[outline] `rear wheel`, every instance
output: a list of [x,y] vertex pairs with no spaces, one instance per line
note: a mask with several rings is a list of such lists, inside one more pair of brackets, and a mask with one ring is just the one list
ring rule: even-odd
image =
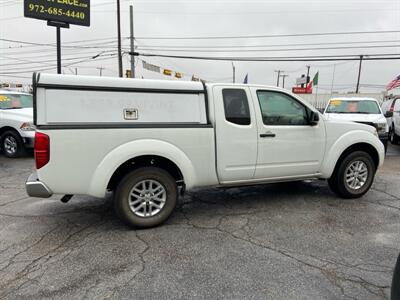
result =
[[1,141],[1,147],[5,156],[11,158],[13,158],[21,156],[24,150],[23,143],[22,139],[18,133],[13,131],[5,131],[7,132],[3,133],[0,139]]
[[393,125],[389,133],[389,139],[392,144],[399,144],[400,141],[400,137],[395,133],[395,129],[394,125]]
[[339,162],[334,172],[328,182],[332,191],[343,198],[358,198],[364,195],[370,188],[373,182],[376,170],[374,163],[370,155],[363,151],[356,151],[349,154]]
[[117,188],[114,200],[114,207],[119,217],[129,225],[143,228],[157,226],[166,220],[171,214],[176,206],[178,193],[176,183],[174,179],[169,173],[162,169],[154,167],[145,167],[133,171],[125,176],[120,183]]

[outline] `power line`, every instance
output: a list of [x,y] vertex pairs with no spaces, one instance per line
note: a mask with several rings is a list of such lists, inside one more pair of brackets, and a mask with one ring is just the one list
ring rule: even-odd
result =
[[[200,56],[192,56],[170,55],[159,54],[149,53],[140,53],[139,51],[138,55],[148,57],[160,57],[169,58],[190,59],[203,60],[226,61],[268,61],[272,62],[283,61],[292,62],[296,61],[300,62],[319,61],[344,61],[359,60],[360,55],[331,55],[317,56],[277,57],[222,57]],[[363,60],[395,60],[400,59],[400,54],[372,54],[368,55],[364,55]]]
[[[88,56],[67,59],[63,59],[63,61],[70,60],[77,60],[79,61],[74,61],[70,63],[63,65],[63,67],[66,67],[78,64],[83,62],[95,60],[97,61],[114,58],[113,57],[117,54],[115,53],[111,53],[113,54],[108,54],[103,56],[111,56],[109,57],[102,58],[86,57]],[[0,73],[0,75],[11,74],[28,73],[36,71],[42,71],[54,69],[57,67],[55,66],[51,67],[39,69],[33,68],[35,69],[27,69],[26,67],[22,68],[19,67],[15,68],[10,68],[5,72]],[[98,56],[102,56],[101,54]]]
[[[56,45],[52,43],[51,44],[47,43],[40,43],[24,41],[1,38],[0,39],[1,40],[7,42],[17,43],[29,45],[37,46],[56,47]],[[102,43],[96,43],[93,45],[100,45],[97,47],[85,45],[65,45],[62,47],[67,48],[77,48],[81,49],[88,48],[102,48]],[[109,41],[111,42],[105,42],[107,43],[111,43],[115,41]]]
[[276,49],[249,49],[245,50],[245,49],[222,50],[192,50],[178,49],[174,50],[170,49],[165,49],[163,50],[151,48],[139,48],[138,50],[160,51],[165,52],[207,52],[211,53],[242,52],[273,52],[280,51],[278,52],[287,51],[302,51],[325,50],[330,50],[353,49],[359,49],[382,48],[395,48],[400,47],[400,44],[396,45],[385,45],[363,46],[356,46],[334,47],[324,47],[306,48]]
[[265,38],[288,37],[294,37],[317,36],[321,36],[344,35],[348,35],[371,34],[380,34],[395,33],[399,33],[400,30],[387,30],[385,31],[363,31],[341,32],[336,32],[314,33],[307,33],[285,34],[263,35],[257,35],[249,36],[251,35],[241,36],[221,36],[189,37],[174,36],[164,37],[166,36],[160,37],[136,37],[136,39],[141,39],[143,40],[148,39],[168,40],[166,39],[183,40],[194,40],[201,39],[199,40],[212,39],[238,39]]
[[389,43],[400,42],[400,40],[377,40],[373,41],[354,41],[346,42],[348,41],[332,42],[310,43],[303,43],[281,44],[254,45],[237,45],[225,46],[227,45],[221,46],[214,45],[206,46],[195,46],[191,45],[187,46],[176,45],[178,46],[168,45],[148,45],[148,44],[141,46],[139,45],[140,49],[144,50],[146,48],[154,48],[167,49],[171,48],[176,49],[217,49],[240,48],[259,48],[263,47],[267,48],[272,47],[280,47],[303,46],[311,46],[334,45],[341,45],[364,44],[374,44]]

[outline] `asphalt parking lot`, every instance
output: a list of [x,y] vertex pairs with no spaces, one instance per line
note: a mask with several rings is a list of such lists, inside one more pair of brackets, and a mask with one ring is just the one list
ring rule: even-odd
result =
[[400,247],[400,147],[390,147],[384,167],[378,173],[372,190],[360,200],[341,200],[330,192],[325,182],[316,181],[229,189],[210,189],[188,194],[182,199],[176,212],[164,225],[156,228],[136,231],[128,228],[117,219],[111,208],[111,199],[101,200],[88,197],[76,196],[67,204],[62,204],[56,197],[44,200],[26,197],[24,183],[33,168],[32,157],[11,160],[0,156],[0,298],[5,299],[188,299],[192,298],[225,299],[385,299],[389,297],[392,272]]

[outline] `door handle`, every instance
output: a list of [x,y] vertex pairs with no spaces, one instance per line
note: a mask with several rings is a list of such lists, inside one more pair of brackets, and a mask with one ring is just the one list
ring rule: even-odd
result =
[[263,138],[272,137],[272,138],[276,136],[276,134],[271,132],[267,132],[259,135],[261,136],[259,137]]

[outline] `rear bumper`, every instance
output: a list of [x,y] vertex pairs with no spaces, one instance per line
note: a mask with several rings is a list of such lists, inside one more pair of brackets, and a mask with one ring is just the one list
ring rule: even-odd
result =
[[29,177],[26,182],[25,187],[28,195],[31,197],[47,198],[51,197],[53,193],[52,192],[45,184],[39,181],[36,171],[29,176]]

